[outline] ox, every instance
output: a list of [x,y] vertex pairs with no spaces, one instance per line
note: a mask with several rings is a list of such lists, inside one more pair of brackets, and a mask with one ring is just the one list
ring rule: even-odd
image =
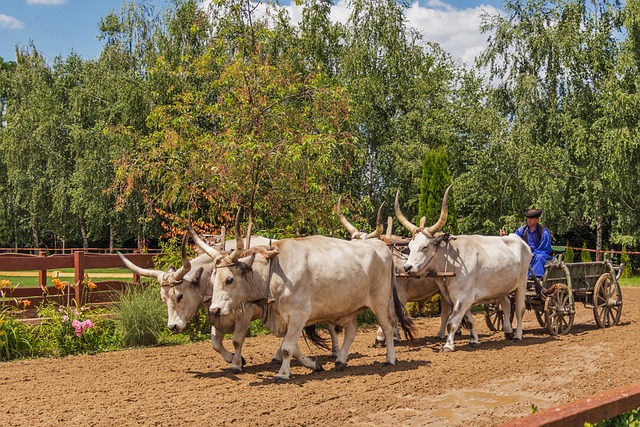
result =
[[[439,288],[435,279],[430,277],[409,276],[405,274],[403,267],[406,260],[406,255],[402,249],[398,249],[396,243],[402,246],[406,239],[397,236],[391,237],[391,224],[389,224],[386,236],[382,235],[383,228],[382,217],[382,205],[380,206],[377,216],[377,226],[375,231],[369,233],[361,232],[349,222],[342,212],[341,205],[341,198],[339,198],[336,208],[336,213],[341,223],[350,234],[352,240],[381,239],[387,244],[393,256],[399,300],[403,306],[408,302],[423,302],[439,292]],[[437,337],[444,338],[447,319],[451,309],[443,300],[440,329]],[[376,337],[376,344],[384,342],[384,336],[381,328],[379,326]],[[394,331],[394,337],[399,338],[399,334],[396,327]]]
[[394,207],[396,215],[401,223],[410,231],[413,237],[409,244],[410,253],[403,268],[407,273],[420,275],[435,271],[453,272],[455,276],[437,279],[442,296],[452,305],[453,309],[447,323],[447,339],[444,347],[445,351],[454,351],[454,336],[464,316],[469,321],[472,336],[471,345],[476,346],[479,342],[473,322],[473,317],[469,311],[473,305],[499,301],[502,305],[504,314],[503,329],[507,338],[513,338],[513,331],[509,320],[510,314],[509,294],[515,291],[517,325],[515,339],[522,340],[522,319],[525,308],[525,296],[528,267],[531,259],[531,251],[527,244],[514,233],[504,237],[471,235],[452,236],[444,233],[435,233],[445,225],[448,214],[448,193],[451,186],[445,191],[439,220],[432,226],[424,229],[413,224],[404,217],[399,206],[399,191],[396,196]]
[[[183,240],[182,251],[182,259],[183,265],[177,270],[170,268],[165,272],[158,270],[144,269],[137,266],[120,253],[118,253],[125,266],[140,276],[155,278],[161,286],[161,297],[167,307],[168,313],[168,328],[174,331],[181,331],[196,314],[201,304],[208,309],[211,302],[212,292],[212,286],[210,280],[213,269],[213,264],[209,255],[201,254],[190,261],[186,254],[186,241]],[[260,317],[262,311],[259,306],[247,304],[245,311],[224,318],[214,319],[209,315],[209,320],[211,324],[211,341],[213,349],[220,354],[229,365],[232,371],[240,372],[245,361],[241,354],[243,343],[251,321]],[[229,352],[223,345],[223,338],[226,333],[233,333],[233,339],[234,353]],[[252,236],[254,242],[268,243],[269,239],[258,236]],[[235,248],[236,240],[227,242],[228,247]],[[249,234],[247,238],[247,246],[249,243]]]
[[[282,364],[275,380],[289,380],[291,357],[297,358],[304,366],[314,370],[322,370],[320,364],[303,355],[298,346],[298,340],[305,326],[321,322],[325,322],[344,327],[344,340],[336,359],[336,370],[346,367],[349,348],[355,337],[357,327],[355,320],[356,314],[366,308],[370,308],[376,317],[384,332],[387,348],[386,363],[392,365],[397,361],[393,341],[393,327],[390,312],[391,303],[407,337],[411,339],[413,324],[397,296],[392,257],[384,242],[352,242],[321,236],[313,236],[304,238],[279,240],[271,247],[261,246],[255,247],[242,254],[240,237],[234,251],[229,255],[218,253],[214,255],[213,296],[210,311],[214,317],[224,317],[242,310],[246,303],[267,303],[264,322],[274,335],[284,338],[281,345]],[[236,237],[240,236],[239,228],[236,224]]]

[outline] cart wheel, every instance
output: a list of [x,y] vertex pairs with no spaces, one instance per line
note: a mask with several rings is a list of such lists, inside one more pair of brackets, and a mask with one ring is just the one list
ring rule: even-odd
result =
[[545,304],[545,322],[547,329],[551,335],[566,335],[570,330],[573,324],[575,312],[571,293],[566,285],[560,284],[555,284],[556,290],[552,295],[548,295]]
[[[489,303],[484,305],[485,319],[486,323],[488,327],[491,331],[495,332],[503,330],[503,322],[504,314],[500,303]],[[514,298],[510,298],[511,311],[510,314],[510,322],[512,325],[514,319],[515,311],[515,302]]]
[[491,331],[496,332],[502,330],[503,322],[503,311],[499,303],[488,303],[484,305],[485,320],[488,327]]
[[604,273],[598,280],[594,288],[593,301],[593,310],[595,320],[599,328],[606,328],[618,324],[622,310],[622,295],[618,283],[614,281],[611,273]]
[[536,309],[534,309],[535,316],[541,328],[542,327],[546,327],[545,319],[544,314],[543,312]]

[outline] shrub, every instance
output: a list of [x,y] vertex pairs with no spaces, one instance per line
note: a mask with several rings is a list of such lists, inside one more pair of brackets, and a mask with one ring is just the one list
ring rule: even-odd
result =
[[190,321],[182,332],[184,334],[189,336],[190,341],[199,341],[209,339],[211,335],[211,326],[208,320],[208,312],[206,307],[200,306],[194,318]]
[[567,242],[566,249],[564,256],[564,260],[566,263],[570,263],[574,262],[574,252],[572,248],[568,246],[570,245]]
[[119,340],[114,320],[106,318],[104,310],[90,310],[86,307],[60,306],[47,305],[38,308],[38,317],[42,318],[42,323],[37,329],[40,347],[37,351],[39,355],[65,356],[70,354],[93,353],[115,349]]
[[34,333],[33,326],[31,326],[19,321],[5,312],[0,312],[0,360],[4,361],[13,359],[33,356],[35,352],[36,337]]
[[[590,252],[586,250],[582,250],[581,253],[581,261],[584,262],[592,262],[592,257]],[[583,244],[583,249],[585,249],[587,248],[586,243],[585,241]]]
[[165,306],[159,296],[159,285],[133,286],[129,287],[120,295],[113,311],[122,340],[123,346],[133,346],[156,345],[161,334],[167,323],[167,314]]
[[633,273],[631,262],[631,258],[627,251],[626,245],[624,246],[623,246],[621,255],[620,260],[623,265],[623,269],[621,275],[621,277],[626,278],[632,277],[632,273]]

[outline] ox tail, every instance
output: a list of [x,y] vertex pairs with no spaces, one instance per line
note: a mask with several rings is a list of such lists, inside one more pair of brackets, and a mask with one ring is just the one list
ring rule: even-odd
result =
[[392,266],[392,279],[393,300],[396,316],[401,327],[405,335],[405,338],[411,341],[413,341],[416,330],[415,325],[404,305],[402,303],[399,298],[397,290],[396,279],[394,267]]
[[312,343],[318,347],[326,349],[331,351],[331,347],[327,343],[327,339],[323,338],[318,334],[316,328],[316,324],[313,325],[305,326],[304,331],[306,335]]

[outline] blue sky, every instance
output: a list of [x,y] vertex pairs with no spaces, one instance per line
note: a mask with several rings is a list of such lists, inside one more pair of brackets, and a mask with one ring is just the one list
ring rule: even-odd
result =
[[[98,21],[111,11],[119,11],[124,0],[0,0],[0,56],[5,60],[15,60],[15,45],[27,46],[32,40],[36,47],[49,61],[58,55],[65,57],[73,50],[86,59],[96,58],[102,49],[102,42],[98,41]],[[487,36],[479,33],[478,26],[480,22],[479,16],[482,10],[493,13],[501,8],[501,0],[418,0],[406,12],[408,23],[422,32],[427,40],[437,42],[457,60],[463,63],[470,64],[473,58],[485,45]],[[349,13],[347,0],[334,0],[333,18],[337,20],[345,20]],[[300,9],[293,6],[286,6],[290,9],[293,19],[299,19]],[[158,11],[166,5],[165,0],[153,0]],[[289,5],[289,0],[283,0],[282,4]]]

